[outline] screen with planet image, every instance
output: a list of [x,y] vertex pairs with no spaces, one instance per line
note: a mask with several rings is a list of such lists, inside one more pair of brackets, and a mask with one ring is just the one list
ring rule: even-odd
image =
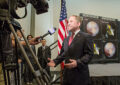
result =
[[89,17],[84,17],[83,23],[85,31],[86,32],[93,36],[95,39],[100,39],[101,37],[101,25],[99,19],[97,19]]
[[104,39],[111,40],[112,39],[113,40],[117,39],[117,33],[118,27],[116,21],[113,21],[101,20],[102,26],[102,32]]
[[93,43],[94,49],[94,54],[90,63],[92,64],[93,62],[93,64],[96,63],[108,63],[119,62],[120,53],[119,52],[120,49],[119,49],[120,44],[118,44],[120,40],[119,40],[120,38],[118,36],[120,35],[119,32],[120,34],[119,27],[120,29],[120,24],[117,23],[120,22],[116,19],[110,18],[100,16],[85,14],[83,14],[79,16],[82,16],[83,20],[81,28],[82,30],[83,31],[89,34],[93,37],[94,45]]
[[106,41],[103,43],[103,49],[104,55],[106,58],[107,59],[115,59],[119,56],[118,53],[118,42],[116,41],[108,41],[110,40]]

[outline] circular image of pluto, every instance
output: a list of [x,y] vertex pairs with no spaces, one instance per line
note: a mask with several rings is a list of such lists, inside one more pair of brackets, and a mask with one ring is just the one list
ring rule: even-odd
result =
[[113,43],[109,42],[110,43],[106,43],[104,49],[105,54],[107,57],[111,57],[115,54],[116,48],[115,50],[115,45]]
[[93,21],[90,21],[87,25],[87,29],[86,27],[87,32],[93,36],[96,36],[99,32],[99,27],[97,23]]

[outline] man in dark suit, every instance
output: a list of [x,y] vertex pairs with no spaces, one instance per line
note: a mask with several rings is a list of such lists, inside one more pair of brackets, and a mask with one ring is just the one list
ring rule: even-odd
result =
[[89,75],[88,63],[91,59],[93,55],[93,44],[92,37],[88,34],[80,31],[80,27],[82,20],[79,16],[73,15],[69,18],[68,23],[68,29],[72,34],[73,35],[69,36],[66,38],[64,40],[61,51],[59,55],[56,59],[53,60],[49,59],[50,63],[49,61],[48,66],[54,67],[55,66],[62,62],[64,59],[65,61],[65,65],[64,65],[65,67],[63,75],[63,85],[88,85],[90,84],[89,79],[90,76]]
[[51,58],[51,52],[50,47],[46,46],[46,40],[44,39],[40,42],[42,42],[42,46],[38,48],[38,53],[37,54],[39,62],[43,69],[47,69],[46,70],[51,77],[50,71],[50,69],[47,65],[48,61],[48,58]]

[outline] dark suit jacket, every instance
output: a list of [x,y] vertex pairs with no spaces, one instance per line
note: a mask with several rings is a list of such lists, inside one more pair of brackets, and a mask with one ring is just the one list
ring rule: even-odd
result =
[[39,62],[43,68],[45,68],[47,64],[48,59],[46,58],[51,58],[51,52],[49,47],[47,46],[45,46],[45,56],[43,56],[43,53],[42,46],[38,48],[38,50],[37,54]]
[[69,38],[70,37],[65,38],[64,40],[60,54],[54,61],[56,64],[57,65],[63,61],[64,59],[65,61],[65,63],[69,63],[69,59],[75,59],[77,62],[77,66],[76,68],[68,69],[66,67],[64,72],[63,79],[63,85],[89,85],[89,74],[88,63],[91,59],[91,58],[93,55],[93,44],[92,37],[86,33],[80,31],[74,38],[70,46],[68,46]]

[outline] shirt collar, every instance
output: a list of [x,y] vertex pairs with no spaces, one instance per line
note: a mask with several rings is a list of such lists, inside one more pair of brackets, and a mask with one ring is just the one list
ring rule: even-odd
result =
[[81,29],[78,30],[75,32],[73,37],[75,37],[80,30]]
[[45,46],[41,46],[44,48],[45,48]]

